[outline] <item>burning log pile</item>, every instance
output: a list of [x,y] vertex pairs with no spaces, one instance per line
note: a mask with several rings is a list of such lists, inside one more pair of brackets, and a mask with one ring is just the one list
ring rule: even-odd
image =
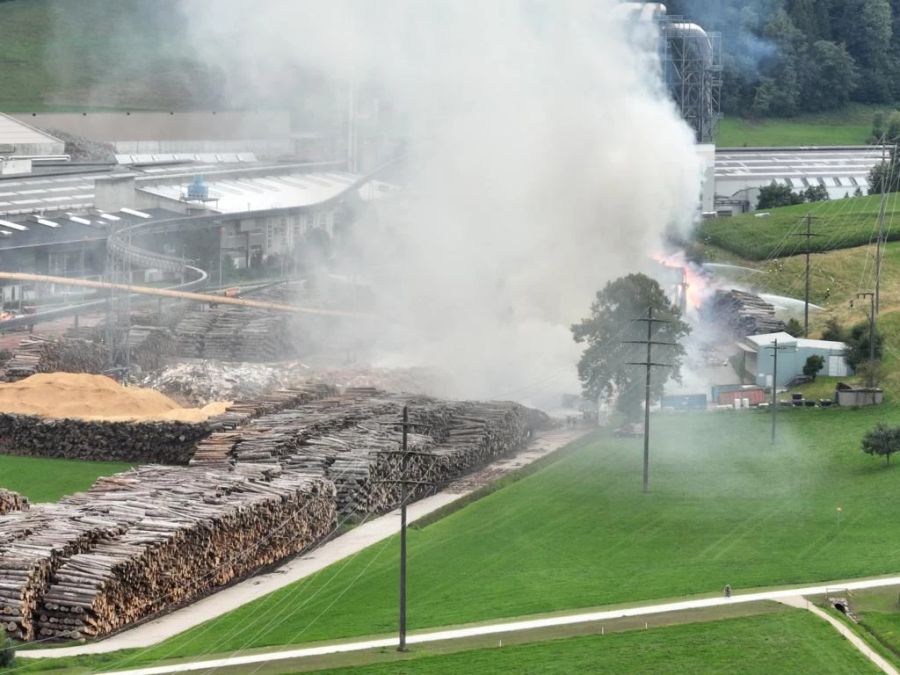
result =
[[58,372],[89,373],[102,373],[105,361],[105,352],[101,345],[84,340],[68,339],[60,339],[37,335],[32,335],[22,340],[5,367],[5,380],[10,381],[19,380],[37,373]]
[[726,323],[737,337],[743,337],[784,331],[785,323],[775,317],[775,307],[756,295],[733,289],[729,291],[717,291],[712,303],[704,311],[714,320]]
[[101,421],[73,419],[56,419],[37,416],[0,413],[0,450],[5,454],[89,460],[137,462],[148,461],[170,464],[187,464],[193,454],[197,441],[209,435],[211,428],[207,423],[191,423],[165,420],[155,421]]
[[16,511],[28,510],[29,506],[27,498],[15,492],[6,489],[0,488],[0,515]]
[[335,523],[334,490],[331,482],[294,473],[261,471],[215,472],[187,469],[177,472],[167,468],[147,467],[98,482],[83,498],[86,510],[127,521],[127,528],[84,551],[75,553],[53,572],[53,582],[43,594],[37,623],[40,637],[76,638],[101,636],[165,609],[194,600],[213,589],[316,544],[330,533]]

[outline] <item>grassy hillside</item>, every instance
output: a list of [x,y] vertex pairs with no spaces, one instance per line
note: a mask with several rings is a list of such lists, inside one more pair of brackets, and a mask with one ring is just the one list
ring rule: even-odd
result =
[[[757,261],[794,255],[805,250],[806,239],[798,235],[805,231],[805,216],[812,215],[811,231],[817,235],[810,240],[810,249],[814,251],[827,251],[863,245],[873,240],[877,232],[881,197],[876,195],[770,209],[766,211],[708,220],[701,223],[696,233],[697,241],[705,245],[711,245],[747,260]],[[886,197],[885,226],[889,241],[900,239],[900,219],[900,193],[891,193]]]
[[85,461],[0,455],[0,487],[10,489],[26,496],[33,502],[52,502],[68,494],[84,490],[91,486],[98,476],[104,476],[127,470],[131,465],[123,463]]
[[415,655],[408,660],[348,669],[319,671],[352,675],[426,675],[442,673],[538,673],[566,675],[573,673],[730,673],[753,674],[816,672],[821,673],[874,673],[878,670],[829,626],[809,613],[796,610],[762,616],[612,635],[583,637],[521,646],[477,650],[449,655]]
[[888,107],[854,104],[841,110],[824,113],[799,115],[793,118],[775,118],[756,120],[749,120],[737,117],[725,117],[719,124],[716,140],[719,147],[745,147],[829,145],[864,145],[871,135],[872,119],[876,111],[889,111]]
[[[718,594],[727,582],[739,589],[893,573],[900,569],[893,520],[884,516],[900,507],[900,469],[864,455],[859,449],[860,436],[878,420],[900,416],[899,407],[858,410],[794,410],[781,414],[781,442],[774,448],[768,443],[769,416],[755,412],[658,416],[654,426],[651,494],[640,494],[640,440],[603,438],[584,446],[553,465],[410,535],[410,627],[421,628],[703,593]],[[103,663],[116,668],[160,659],[392,632],[396,622],[397,540],[392,538],[301,582],[271,594],[153,648],[104,658]]]
[[157,0],[152,3],[129,0],[13,0],[0,3],[0,23],[3,27],[3,47],[0,56],[0,110],[7,112],[25,112],[34,110],[135,109],[161,109],[180,108],[213,103],[210,87],[220,75],[209,73],[191,54],[191,41],[187,38],[184,21],[174,0]]

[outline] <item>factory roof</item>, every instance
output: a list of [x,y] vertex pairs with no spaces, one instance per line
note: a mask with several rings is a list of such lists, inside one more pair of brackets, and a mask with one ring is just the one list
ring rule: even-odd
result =
[[[310,206],[324,202],[338,195],[360,179],[360,175],[343,172],[298,172],[292,173],[273,173],[269,175],[261,175],[257,172],[251,175],[240,172],[223,172],[204,175],[204,182],[208,189],[209,199],[203,203],[211,212],[230,214],[251,211]],[[156,184],[142,180],[139,189],[159,197],[175,201],[184,201],[188,185],[196,174],[184,177],[183,181],[174,183],[170,180],[162,180]],[[368,192],[364,197],[377,197],[383,186],[377,184],[367,188]]]
[[144,177],[180,176],[188,172],[200,174],[222,168],[220,164],[190,163],[158,165],[136,168],[129,171],[116,170],[113,165],[95,167],[75,173],[72,167],[65,165],[59,166],[57,172],[51,172],[48,166],[42,173],[0,177],[0,217],[40,212],[67,211],[92,208],[94,204],[94,184],[97,178],[113,175]]
[[[83,212],[62,212],[51,215],[41,215],[13,216],[6,218],[0,217],[0,251],[39,246],[107,239],[112,224],[120,227],[151,219],[161,220],[180,217],[180,213],[159,209],[149,209],[139,212],[128,209],[110,213],[94,210]],[[142,216],[134,215],[141,212]]]
[[803,349],[814,349],[826,351],[846,351],[846,345],[842,342],[836,341],[818,340],[803,338],[796,338],[785,332],[773,333],[749,336],[746,337],[746,341],[759,349],[771,347],[777,338],[779,346],[788,346]]
[[15,146],[57,144],[62,144],[62,141],[44,132],[38,130],[22,122],[0,112],[0,146],[8,145]]

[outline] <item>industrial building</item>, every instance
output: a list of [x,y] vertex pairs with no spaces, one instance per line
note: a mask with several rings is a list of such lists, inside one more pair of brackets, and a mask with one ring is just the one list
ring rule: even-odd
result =
[[868,175],[872,167],[882,161],[884,149],[880,146],[852,146],[787,148],[721,148],[715,154],[715,209],[719,215],[731,215],[755,210],[760,188],[774,183],[787,186],[795,192],[801,192],[810,187],[821,186],[827,190],[830,199],[839,199],[868,191]]
[[795,377],[802,374],[803,368],[808,358],[814,355],[822,356],[825,362],[821,375],[837,377],[844,377],[850,375],[851,371],[845,356],[848,347],[842,342],[796,338],[785,332],[749,336],[738,342],[739,354],[738,362],[741,373],[746,379],[762,387],[772,387],[774,367],[773,349],[776,339],[779,349],[776,387],[782,388]]

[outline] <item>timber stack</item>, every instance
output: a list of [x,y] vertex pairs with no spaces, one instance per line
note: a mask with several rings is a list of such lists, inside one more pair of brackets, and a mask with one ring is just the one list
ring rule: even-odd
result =
[[126,512],[128,529],[97,544],[88,551],[73,554],[53,571],[53,582],[44,592],[37,622],[39,637],[73,639],[101,636],[164,610],[197,599],[212,590],[312,546],[330,534],[335,524],[334,487],[327,481],[296,474],[261,471],[214,472],[186,468],[178,473],[166,467],[145,467],[110,481],[100,480],[83,500],[89,509],[110,517]]
[[29,508],[29,503],[27,498],[11,490],[0,488],[0,515],[12,512],[25,510]]
[[101,345],[89,341],[74,339],[62,339],[37,335],[31,335],[24,339],[14,351],[12,357],[5,365],[5,380],[12,381],[23,379],[37,373],[61,372],[100,374],[104,369],[105,353]]
[[[97,480],[89,491],[66,497],[58,503],[0,515],[0,621],[13,636],[23,640],[96,638],[197,599],[223,585],[247,577],[262,568],[317,545],[334,533],[338,518],[386,512],[400,504],[399,478],[416,481],[409,499],[419,498],[501,455],[517,450],[548,418],[513,403],[445,402],[422,396],[390,394],[373,389],[349,389],[341,395],[328,385],[310,385],[272,393],[253,402],[238,404],[209,422],[217,430],[199,444],[191,467],[149,465]],[[408,405],[413,429],[407,440],[411,455],[400,456],[402,406]]]
[[717,291],[712,302],[708,307],[704,308],[704,312],[714,320],[728,325],[736,337],[742,338],[747,336],[779,332],[785,330],[785,323],[776,317],[774,306],[757,295],[733,289],[728,291]]

